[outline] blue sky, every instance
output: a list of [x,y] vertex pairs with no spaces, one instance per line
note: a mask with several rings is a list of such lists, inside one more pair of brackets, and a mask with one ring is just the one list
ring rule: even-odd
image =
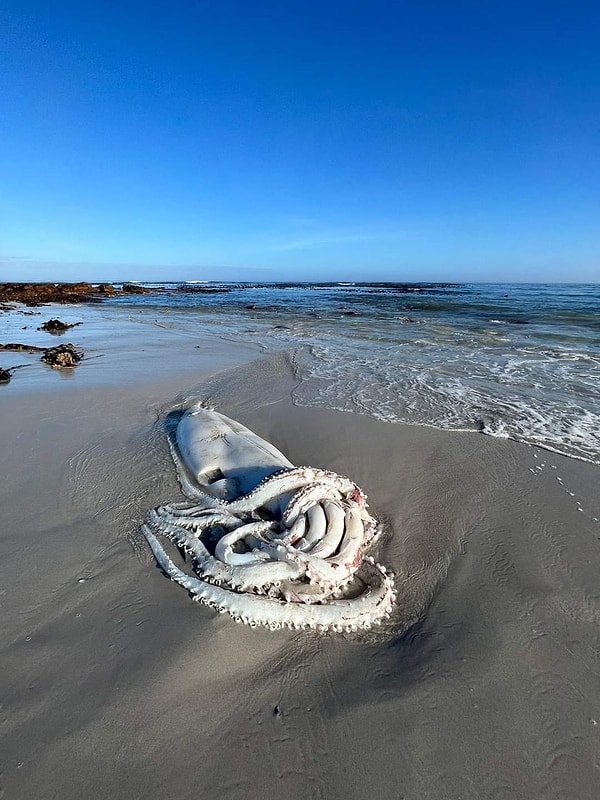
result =
[[600,5],[596,2],[372,2],[292,0],[176,3],[131,2],[41,3],[5,0],[0,8],[0,280],[330,279],[600,281]]

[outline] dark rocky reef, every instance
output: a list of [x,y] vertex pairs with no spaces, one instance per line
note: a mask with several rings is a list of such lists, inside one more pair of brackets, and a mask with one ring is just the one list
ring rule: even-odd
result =
[[86,282],[76,283],[0,283],[0,303],[12,303],[16,302],[31,306],[38,306],[44,303],[67,303],[98,302],[107,296],[111,296],[116,292],[111,284],[100,284],[96,286]]
[[121,292],[125,294],[148,294],[151,290],[138,284],[124,283],[122,286]]
[[177,286],[175,290],[177,293],[190,294],[219,294],[228,293],[231,291],[231,287],[221,287],[203,286],[183,284]]
[[137,284],[129,283],[124,283],[119,291],[110,283],[93,284],[86,282],[75,283],[0,283],[0,310],[12,310],[14,306],[6,304],[19,303],[29,306],[39,306],[45,303],[59,303],[63,304],[100,302],[107,297],[136,294],[146,294],[156,291]]

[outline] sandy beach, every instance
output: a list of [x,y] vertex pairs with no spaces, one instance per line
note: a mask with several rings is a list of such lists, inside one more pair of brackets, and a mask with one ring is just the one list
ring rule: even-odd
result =
[[[14,363],[32,362],[1,389],[2,495],[0,594],[2,598],[0,788],[5,798],[243,798],[404,799],[561,798],[589,800],[598,796],[600,760],[600,506],[598,467],[509,440],[378,421],[366,416],[293,405],[295,375],[288,353],[261,357],[258,348],[203,340],[159,327],[150,343],[147,330],[132,321],[130,331],[91,324],[102,311],[72,308],[62,318],[87,320],[73,335],[90,357],[66,377],[31,358],[13,355]],[[380,557],[396,574],[399,604],[390,623],[376,633],[356,637],[252,630],[197,604],[160,573],[138,527],[151,507],[182,497],[164,433],[165,414],[199,399],[246,425],[281,449],[294,463],[321,466],[351,476],[368,494],[371,508],[385,524]]]

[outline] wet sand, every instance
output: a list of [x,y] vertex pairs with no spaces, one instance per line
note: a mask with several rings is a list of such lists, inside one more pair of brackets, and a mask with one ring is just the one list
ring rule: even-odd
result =
[[[81,365],[67,382],[42,365],[0,390],[3,478],[1,483],[0,590],[2,597],[0,787],[6,798],[303,798],[473,798],[597,798],[600,773],[600,527],[599,468],[505,440],[415,426],[386,424],[360,415],[293,406],[294,375],[285,354],[255,361],[250,348],[242,355],[232,348],[189,352],[173,334],[137,362],[120,341],[119,357]],[[397,574],[398,609],[386,629],[359,638],[249,629],[192,602],[182,589],[162,576],[138,530],[148,508],[181,497],[162,427],[167,412],[200,398],[274,442],[295,464],[309,463],[350,475],[368,493],[371,508],[386,524],[379,558]],[[153,370],[168,355],[168,375]]]

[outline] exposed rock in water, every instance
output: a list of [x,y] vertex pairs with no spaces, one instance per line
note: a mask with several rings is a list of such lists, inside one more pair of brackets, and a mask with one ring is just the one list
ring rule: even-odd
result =
[[122,293],[139,294],[145,294],[150,293],[150,290],[138,284],[124,283],[122,286]]
[[80,322],[70,324],[62,322],[62,321],[56,318],[55,319],[51,319],[41,325],[38,329],[44,331],[54,334],[61,334],[73,327],[83,324]]
[[72,343],[62,344],[56,347],[46,349],[41,360],[54,368],[60,369],[65,368],[70,368],[75,366],[80,362],[83,357],[83,352],[77,350]]
[[30,306],[38,306],[43,303],[53,302],[58,303],[69,303],[100,302],[102,298],[114,294],[114,288],[109,284],[102,284],[95,286],[87,282],[71,283],[0,283],[0,302],[18,302]]

